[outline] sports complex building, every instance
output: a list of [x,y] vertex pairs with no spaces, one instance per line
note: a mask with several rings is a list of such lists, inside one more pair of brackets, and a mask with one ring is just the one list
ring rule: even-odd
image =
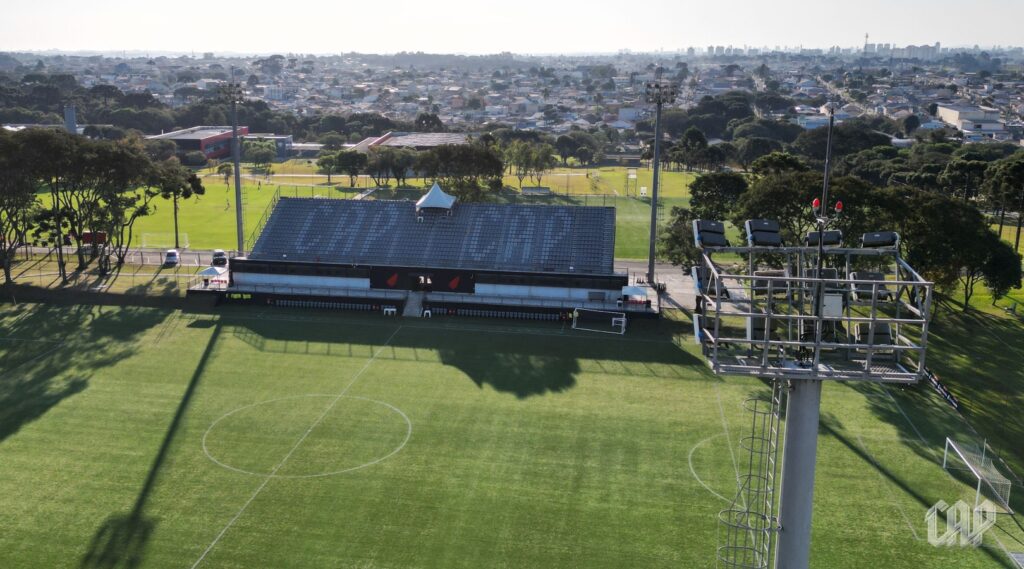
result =
[[[228,157],[231,151],[232,128],[228,126],[197,126],[146,137],[150,140],[172,140],[181,151],[201,151],[209,159]],[[238,126],[238,132],[240,136],[248,134],[249,130],[247,126]]]
[[221,292],[225,301],[290,306],[366,310],[410,316],[462,315],[549,320],[559,320],[579,309],[636,315],[655,315],[658,307],[647,300],[647,288],[630,286],[628,275],[614,269],[615,215],[614,207],[460,203],[436,185],[418,201],[303,198],[277,198],[248,256],[231,259],[227,288]]

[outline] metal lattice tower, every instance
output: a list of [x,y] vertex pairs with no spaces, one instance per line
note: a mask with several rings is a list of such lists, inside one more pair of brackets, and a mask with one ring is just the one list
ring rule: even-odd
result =
[[716,558],[718,567],[725,569],[767,569],[771,559],[772,538],[777,522],[775,513],[778,442],[780,429],[780,413],[783,389],[781,381],[773,381],[771,392],[767,399],[752,398],[747,400],[744,405],[751,417],[750,434],[741,439],[741,446],[747,455],[746,474],[739,475],[737,494],[729,508],[722,510],[719,514],[719,537]]

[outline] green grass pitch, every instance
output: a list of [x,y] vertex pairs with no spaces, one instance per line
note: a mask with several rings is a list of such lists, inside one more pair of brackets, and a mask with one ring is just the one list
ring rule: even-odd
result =
[[[744,461],[738,443],[750,424],[741,403],[767,390],[759,380],[713,377],[689,341],[687,319],[634,323],[625,337],[581,333],[554,323],[387,319],[378,316],[237,308],[202,316],[155,308],[24,305],[0,307],[0,567],[162,568],[167,567],[251,568],[714,567],[718,511],[727,506]],[[943,437],[965,431],[965,424],[925,387],[904,391],[865,385],[828,384],[824,390],[812,551],[813,567],[1010,567],[1001,548],[1023,549],[1014,520],[1002,517],[981,548],[934,548],[926,542],[925,510],[934,502],[970,496],[969,485],[946,474],[939,465]]]

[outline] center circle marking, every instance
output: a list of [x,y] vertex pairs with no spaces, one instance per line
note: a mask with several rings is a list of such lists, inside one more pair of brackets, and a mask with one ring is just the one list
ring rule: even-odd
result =
[[[211,423],[202,436],[202,444],[203,452],[210,461],[228,470],[243,474],[266,478],[295,479],[303,479],[324,477],[338,475],[366,468],[375,465],[388,459],[402,450],[411,438],[412,430],[412,423],[408,416],[400,409],[388,403],[368,398],[356,396],[319,394],[308,394],[283,397],[250,404],[237,408],[226,413]],[[400,417],[406,425],[406,433],[401,442],[389,452],[379,457],[361,464],[342,469],[318,473],[294,475],[255,472],[234,466],[219,459],[209,450],[208,439],[210,435],[219,424],[237,414],[250,409],[279,402],[305,398],[346,399],[364,401],[384,408]]]

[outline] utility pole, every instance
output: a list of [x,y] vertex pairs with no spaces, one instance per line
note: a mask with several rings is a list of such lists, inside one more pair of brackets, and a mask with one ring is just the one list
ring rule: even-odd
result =
[[655,104],[656,111],[655,116],[655,130],[653,160],[653,174],[649,250],[649,259],[647,277],[647,282],[653,286],[655,282],[655,272],[657,225],[657,209],[659,185],[661,128],[660,123],[663,103],[674,103],[678,93],[677,87],[673,83],[649,82],[645,85],[646,102]]
[[244,101],[244,95],[240,83],[236,82],[234,76],[234,69],[232,66],[230,81],[223,90],[223,96],[230,104],[230,109],[232,132],[232,138],[231,147],[233,163],[235,191],[236,231],[237,243],[236,248],[238,256],[245,256],[244,223],[242,201],[242,192],[240,174],[240,141],[238,135],[237,104]]

